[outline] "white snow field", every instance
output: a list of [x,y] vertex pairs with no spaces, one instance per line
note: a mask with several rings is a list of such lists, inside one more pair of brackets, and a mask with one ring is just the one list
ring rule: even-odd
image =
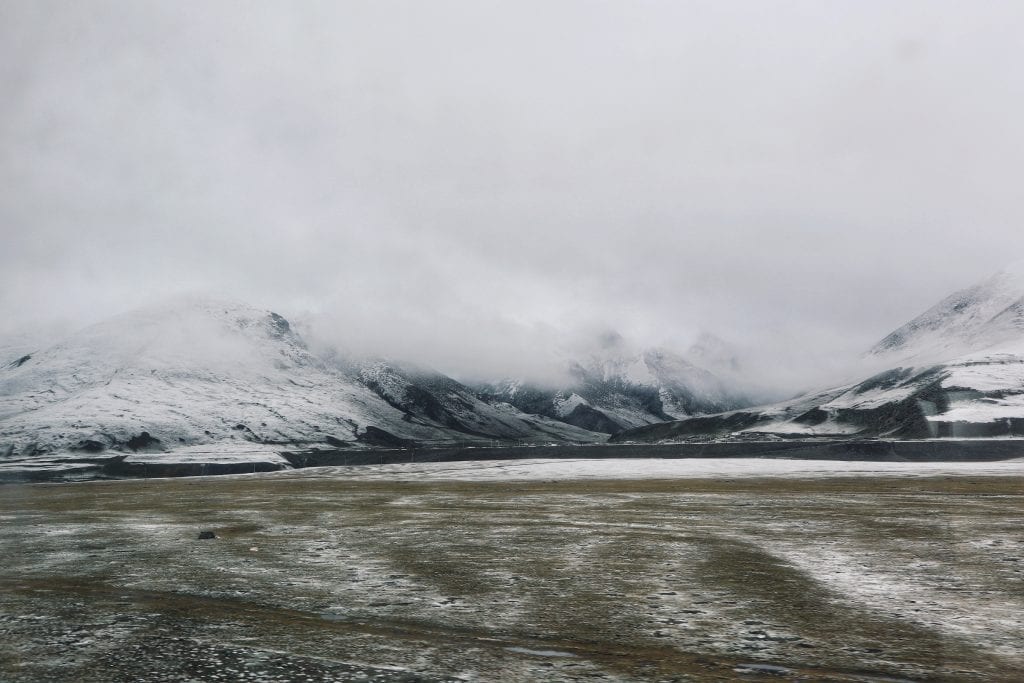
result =
[[1024,476],[1024,457],[1015,459],[991,462],[865,462],[809,460],[773,458],[698,458],[676,459],[647,458],[569,459],[542,459],[394,464],[313,468],[274,473],[274,477],[396,481],[449,481],[490,482],[541,481],[771,478],[784,478],[982,476]]

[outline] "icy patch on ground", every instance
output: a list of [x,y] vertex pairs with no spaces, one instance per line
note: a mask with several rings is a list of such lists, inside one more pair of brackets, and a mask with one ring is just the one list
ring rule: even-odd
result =
[[995,462],[938,462],[916,463],[885,462],[824,461],[748,458],[640,459],[611,458],[574,460],[546,459],[433,463],[409,463],[339,467],[325,467],[267,474],[276,477],[408,480],[464,480],[468,481],[515,480],[639,479],[762,477],[786,477],[793,478],[849,476],[953,476],[1024,475],[1024,458]]
[[1008,601],[1005,594],[992,596],[975,588],[967,590],[960,581],[954,581],[943,571],[947,568],[934,561],[921,561],[896,567],[879,564],[877,551],[852,551],[793,544],[782,544],[774,540],[771,549],[787,561],[837,593],[850,599],[851,603],[871,608],[882,614],[894,614],[904,620],[969,640],[979,647],[1008,656],[1015,656],[1024,637],[1024,621],[1021,617],[1021,604]]
[[277,463],[283,466],[291,466],[277,451],[276,446],[241,442],[221,442],[217,443],[176,448],[172,451],[164,452],[137,453],[129,456],[125,461],[136,463],[247,463],[256,461]]

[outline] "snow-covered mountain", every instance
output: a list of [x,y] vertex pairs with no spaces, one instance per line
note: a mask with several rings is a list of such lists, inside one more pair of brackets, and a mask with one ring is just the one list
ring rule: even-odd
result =
[[683,439],[793,437],[879,437],[906,438],[1024,436],[1024,262],[1020,262],[967,289],[955,293],[885,337],[864,356],[865,367],[886,368],[862,380],[768,406],[652,426],[623,433],[616,439],[645,441]]
[[362,360],[348,367],[350,373],[353,369],[360,384],[367,387],[393,407],[402,411],[405,420],[440,426],[458,435],[455,439],[477,438],[515,441],[594,441],[597,437],[594,433],[541,416],[524,413],[508,403],[499,401],[485,402],[469,387],[443,374],[407,363],[378,360]]
[[66,451],[155,450],[235,442],[288,447],[323,444],[338,447],[361,444],[383,446],[419,443],[488,442],[497,439],[529,442],[594,441],[604,437],[554,420],[526,415],[508,405],[485,405],[470,392],[442,375],[404,371],[379,363],[355,372],[311,353],[283,316],[243,304],[199,298],[187,298],[122,315],[77,333],[61,343],[0,362],[0,456]]
[[1024,260],[999,272],[982,282],[950,295],[931,308],[885,337],[869,351],[869,358],[893,364],[913,362],[919,364],[944,361],[1001,344],[1018,342],[1024,334]]
[[[749,405],[749,401],[737,387],[736,376],[739,364],[736,355],[726,343],[706,333],[686,353],[678,353],[666,348],[633,349],[618,333],[608,332],[599,336],[592,345],[567,362],[569,380],[558,387],[543,387],[516,380],[507,380],[482,387],[479,392],[487,399],[508,402],[525,412],[546,416],[586,429],[612,434],[631,428]],[[729,375],[729,381],[701,365],[712,366]]]
[[45,453],[174,451],[229,445],[267,449],[390,447],[417,444],[460,444],[596,442],[616,433],[616,440],[704,439],[716,438],[1024,436],[1024,267],[1022,263],[949,297],[883,339],[865,357],[865,367],[885,368],[857,381],[754,410],[740,389],[743,367],[730,346],[708,334],[683,353],[663,348],[634,348],[615,332],[602,335],[567,361],[569,379],[552,388],[515,380],[470,387],[440,373],[399,362],[314,353],[282,316],[239,303],[189,297],[112,318],[45,348],[35,349],[23,339],[0,347],[7,354],[0,362],[0,456],[27,457]]

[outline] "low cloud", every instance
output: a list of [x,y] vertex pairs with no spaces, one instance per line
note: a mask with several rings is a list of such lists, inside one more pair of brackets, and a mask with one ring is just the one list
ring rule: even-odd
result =
[[766,381],[797,387],[838,374],[846,361],[950,291],[984,277],[1024,250],[1017,172],[1024,155],[1024,98],[1008,65],[1022,62],[1024,9],[1011,3],[969,7],[959,2],[733,4],[709,3],[371,2],[247,3],[21,2],[6,2],[0,37],[0,226],[0,334],[12,335],[37,325],[79,325],[183,291],[202,290],[281,311],[340,346],[411,358],[462,376],[554,373],[564,341],[594,328],[612,327],[639,345],[686,344],[707,329],[747,349]]

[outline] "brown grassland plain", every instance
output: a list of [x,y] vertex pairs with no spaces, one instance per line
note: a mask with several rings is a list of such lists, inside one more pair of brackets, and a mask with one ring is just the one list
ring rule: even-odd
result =
[[[0,681],[435,681],[453,679],[488,681],[891,680],[1024,681],[1024,477],[1004,476],[511,481],[360,481],[338,476],[265,475],[0,486]],[[200,530],[213,530],[217,539],[198,540]]]

